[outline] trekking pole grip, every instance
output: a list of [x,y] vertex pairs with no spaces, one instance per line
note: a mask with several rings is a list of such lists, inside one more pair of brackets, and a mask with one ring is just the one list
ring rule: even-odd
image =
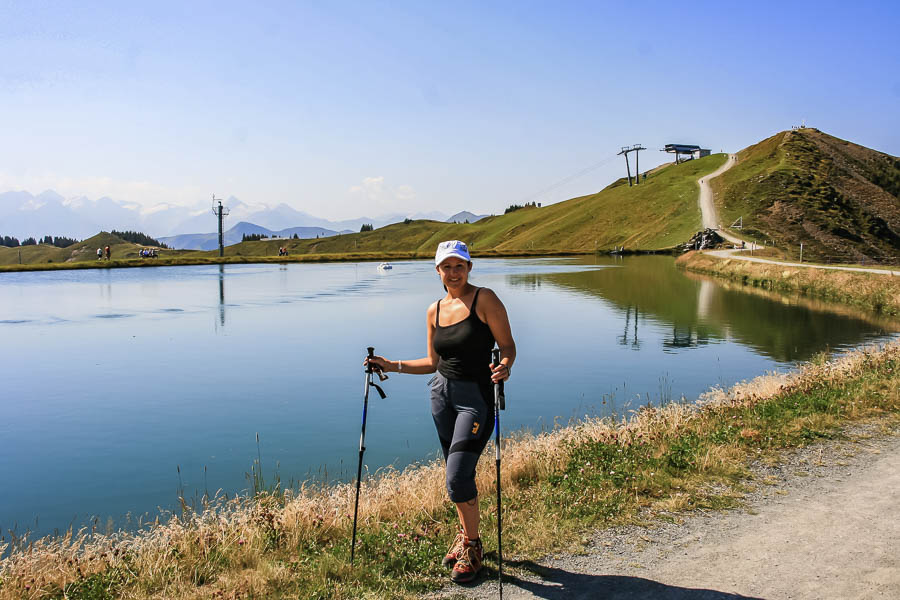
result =
[[[505,400],[504,381],[502,380],[496,384],[495,399],[500,409],[505,411]],[[492,362],[495,367],[500,364],[500,348],[492,348]],[[508,367],[506,372],[509,372]]]
[[366,367],[366,373],[373,373],[373,366],[370,360],[374,358],[374,347],[367,347],[368,355],[369,362],[367,362]]

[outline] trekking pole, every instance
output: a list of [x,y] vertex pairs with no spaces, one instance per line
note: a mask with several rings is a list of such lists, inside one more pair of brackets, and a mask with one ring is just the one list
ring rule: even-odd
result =
[[[500,422],[500,410],[505,408],[504,382],[502,380],[494,384],[494,394],[495,404],[494,408],[495,418],[495,450],[497,501],[498,554],[498,578],[500,599],[502,600],[502,552],[501,487],[501,445]],[[495,347],[492,351],[492,359],[494,366],[500,364],[500,349]]]
[[[359,459],[356,483],[356,493],[352,534],[351,551],[351,566],[354,562],[358,511],[363,459],[365,449],[365,437],[369,388],[374,387],[382,399],[386,398],[386,394],[378,384],[374,383],[372,377],[373,373],[377,373],[381,382],[389,377],[383,374],[379,368],[367,361],[365,371],[366,375],[364,393],[364,405],[363,409],[361,434],[359,446]],[[368,347],[368,360],[374,358],[374,347]]]

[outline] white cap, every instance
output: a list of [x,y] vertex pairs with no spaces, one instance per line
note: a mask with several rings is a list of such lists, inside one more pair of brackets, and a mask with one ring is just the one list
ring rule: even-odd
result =
[[435,257],[435,264],[439,265],[448,258],[453,257],[459,258],[467,262],[471,262],[471,260],[467,246],[464,242],[455,240],[441,242],[438,246]]

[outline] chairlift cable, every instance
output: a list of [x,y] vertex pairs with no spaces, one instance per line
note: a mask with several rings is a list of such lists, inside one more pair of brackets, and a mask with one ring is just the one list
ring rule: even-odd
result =
[[549,186],[525,198],[522,202],[525,203],[531,201],[572,181],[616,160],[616,155],[611,155],[596,163],[582,169],[568,176],[563,178]]

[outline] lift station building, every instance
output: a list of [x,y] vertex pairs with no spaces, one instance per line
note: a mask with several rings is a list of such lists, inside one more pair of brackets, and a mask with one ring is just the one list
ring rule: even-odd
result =
[[710,149],[704,149],[697,145],[677,144],[666,144],[665,148],[662,151],[675,154],[675,160],[676,164],[697,158],[701,158],[710,155],[711,151]]

